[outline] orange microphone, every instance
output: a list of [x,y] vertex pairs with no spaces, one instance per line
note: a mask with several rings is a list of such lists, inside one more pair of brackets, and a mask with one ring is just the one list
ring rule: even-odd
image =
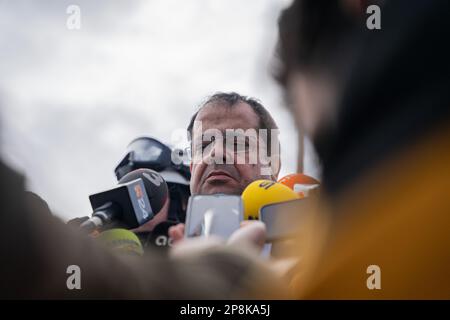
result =
[[304,174],[300,173],[293,173],[295,174],[290,174],[278,180],[278,182],[288,187],[294,191],[302,198],[306,197],[312,192],[317,191],[320,185],[320,182],[314,178]]

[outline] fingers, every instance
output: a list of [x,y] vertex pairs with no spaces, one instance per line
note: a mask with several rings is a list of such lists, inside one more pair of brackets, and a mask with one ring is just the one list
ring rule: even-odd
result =
[[223,244],[223,240],[218,237],[214,236],[210,236],[208,237],[198,237],[186,239],[182,241],[178,241],[171,249],[169,253],[171,257],[175,257],[190,256],[200,253],[204,251],[218,246]]
[[297,257],[293,257],[289,258],[277,259],[272,259],[268,265],[271,270],[280,277],[284,278],[289,281],[291,281],[296,274],[295,270],[298,270],[298,266],[300,265],[301,261],[302,260]]
[[173,243],[177,243],[181,241],[184,237],[185,228],[185,224],[181,223],[177,224],[177,225],[170,227],[168,232],[169,236],[173,241]]
[[171,250],[171,256],[179,256],[187,254],[193,254],[193,253],[220,245],[226,244],[231,246],[242,247],[249,247],[254,249],[256,253],[260,253],[264,246],[266,235],[266,228],[263,222],[257,221],[245,221],[241,224],[241,228],[235,231],[226,242],[224,240],[214,236],[204,237],[198,237],[186,239],[184,237],[185,224],[179,224],[170,228],[169,229],[169,237],[173,239],[174,245]]
[[238,246],[247,244],[253,246],[256,250],[261,251],[265,243],[266,235],[266,229],[265,224],[259,221],[243,221],[241,224],[241,228],[234,232],[229,238],[227,243],[231,245],[236,245]]
[[[255,246],[259,249],[262,248],[265,242],[266,232],[266,228],[263,222],[257,221],[243,221],[241,224],[241,228],[234,232],[228,240],[227,243],[232,244],[238,244],[243,243],[250,244]],[[175,243],[180,243],[184,238],[185,224],[181,223],[169,228],[169,236],[173,241]]]
[[255,222],[257,222],[257,220],[243,220],[242,222],[241,220],[240,226],[241,228],[249,225]]

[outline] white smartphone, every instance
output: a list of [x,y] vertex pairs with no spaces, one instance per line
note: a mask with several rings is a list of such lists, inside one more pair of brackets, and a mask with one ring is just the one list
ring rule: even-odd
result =
[[236,195],[215,194],[211,195],[196,195],[189,198],[186,216],[185,233],[185,237],[205,236],[214,235],[227,239],[230,235],[240,227],[240,223],[243,219],[243,205],[241,197]]

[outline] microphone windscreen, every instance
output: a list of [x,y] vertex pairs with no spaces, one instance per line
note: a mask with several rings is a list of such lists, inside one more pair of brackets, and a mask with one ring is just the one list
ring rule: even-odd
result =
[[122,254],[130,254],[135,255],[142,256],[144,252],[142,245],[138,237],[132,232],[128,230],[124,229],[117,228],[115,229],[110,229],[106,231],[100,233],[95,239],[108,248],[115,252]]
[[260,208],[268,204],[283,202],[300,198],[298,194],[288,187],[280,183],[269,180],[256,180],[247,186],[245,190],[243,191],[242,196],[244,207],[244,220],[255,220],[259,219],[259,214]]
[[162,208],[167,200],[168,196],[168,189],[167,184],[160,174],[154,170],[141,168],[133,171],[127,174],[119,180],[119,184],[126,183],[140,178],[143,180],[146,191],[154,214],[157,214]]
[[295,174],[290,174],[278,180],[278,182],[288,187],[298,193],[301,198],[306,197],[311,190],[315,190],[319,188],[320,183],[319,181],[307,175],[300,173],[293,173]]

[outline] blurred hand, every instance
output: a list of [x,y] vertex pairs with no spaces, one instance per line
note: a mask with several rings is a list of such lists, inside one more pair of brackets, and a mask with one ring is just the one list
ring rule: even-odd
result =
[[243,245],[247,244],[253,246],[257,251],[261,251],[265,243],[266,237],[266,227],[264,223],[260,221],[252,220],[253,221],[247,220],[241,222],[240,229],[236,230],[230,237],[227,242],[228,244],[233,245]]
[[174,244],[175,244],[180,241],[183,240],[184,236],[185,229],[185,225],[184,223],[180,223],[176,225],[171,227],[170,227],[168,232],[169,236],[172,240]]
[[173,257],[193,256],[207,250],[222,247],[235,248],[243,252],[265,264],[273,274],[287,283],[292,280],[299,264],[299,259],[294,257],[288,257],[280,259],[276,258],[266,259],[262,259],[260,255],[262,249],[265,243],[266,235],[266,227],[261,221],[251,220],[241,221],[241,227],[237,230],[226,240],[220,238],[216,236],[187,238],[184,238],[184,234],[185,224],[179,224],[169,229],[169,236],[175,241],[170,251],[170,255]]
[[[265,225],[258,221],[245,220],[240,223],[241,229],[252,224],[260,225],[257,227],[253,227],[249,230],[242,232],[238,230],[232,234],[229,240],[232,243],[241,241],[240,239],[244,238],[244,242],[247,239],[252,241],[249,242],[254,242],[258,247],[262,247],[264,245],[265,237]],[[175,226],[169,227],[169,237],[172,238],[173,242],[176,243],[184,239],[185,225],[184,223],[180,223]]]
[[226,245],[239,247],[246,246],[253,249],[254,253],[257,254],[261,251],[265,243],[266,231],[265,225],[259,221],[245,221],[241,224],[241,228],[235,231],[228,240],[225,240],[215,236],[190,238],[188,239],[184,238],[184,232],[185,224],[179,224],[169,229],[169,236],[174,240],[174,245],[172,248],[172,255],[182,255],[196,251],[214,247],[221,245]]

